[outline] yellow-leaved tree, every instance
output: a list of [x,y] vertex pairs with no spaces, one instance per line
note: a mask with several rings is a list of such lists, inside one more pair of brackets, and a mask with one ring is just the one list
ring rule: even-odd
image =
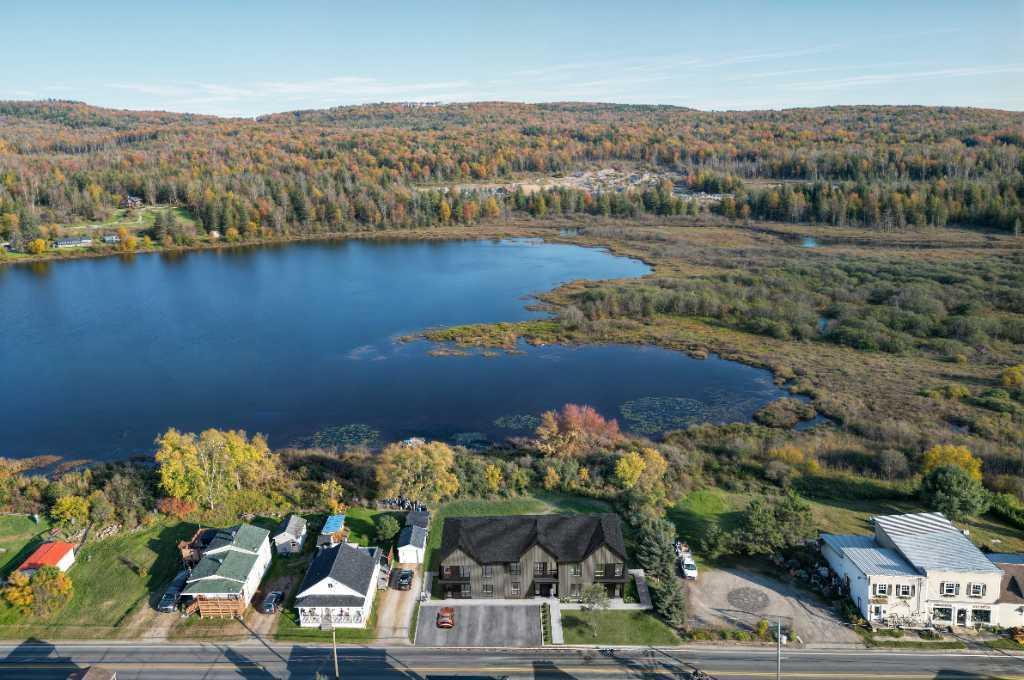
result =
[[155,456],[159,466],[161,488],[171,497],[188,500],[214,510],[232,491],[259,489],[277,475],[277,462],[270,452],[265,439],[259,434],[249,439],[244,431],[207,430],[197,437],[194,433],[180,433],[173,428],[157,439],[158,449]]
[[393,443],[386,447],[381,454],[376,473],[379,494],[386,497],[401,496],[421,502],[437,503],[455,495],[459,489],[459,482],[454,472],[454,453],[448,445],[442,442],[431,441],[420,443]]
[[924,453],[922,465],[922,474],[926,475],[937,468],[949,466],[956,466],[967,472],[969,476],[978,481],[982,479],[981,460],[973,456],[968,447],[949,444],[934,445]]

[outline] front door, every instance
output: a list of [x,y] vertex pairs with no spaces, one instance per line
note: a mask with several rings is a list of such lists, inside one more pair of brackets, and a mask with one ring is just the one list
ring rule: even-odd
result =
[[543,597],[545,598],[553,596],[553,584],[549,583],[537,583],[536,585],[535,592],[538,597]]
[[967,626],[967,609],[962,608],[957,610],[956,615],[956,625],[961,626]]
[[884,611],[883,607],[879,605],[874,605],[872,613],[872,619],[876,621],[882,621],[884,617]]

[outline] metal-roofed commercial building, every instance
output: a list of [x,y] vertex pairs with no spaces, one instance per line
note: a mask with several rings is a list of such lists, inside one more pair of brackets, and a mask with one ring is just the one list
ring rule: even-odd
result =
[[874,517],[875,536],[865,536],[822,534],[822,554],[849,590],[850,596],[865,619],[874,625],[902,626],[909,627],[931,625],[998,625],[998,610],[995,606],[1000,593],[1003,570],[994,564],[961,532],[939,512]]

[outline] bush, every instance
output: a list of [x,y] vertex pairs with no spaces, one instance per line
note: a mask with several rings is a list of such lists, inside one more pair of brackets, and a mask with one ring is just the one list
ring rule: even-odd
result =
[[921,498],[931,509],[941,512],[953,520],[961,520],[984,513],[989,506],[989,494],[983,487],[980,481],[972,477],[962,468],[952,464],[932,470],[922,481],[921,490]]

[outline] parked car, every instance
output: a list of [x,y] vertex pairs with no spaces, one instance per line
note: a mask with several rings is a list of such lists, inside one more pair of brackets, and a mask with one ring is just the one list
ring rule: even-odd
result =
[[396,581],[396,588],[400,590],[409,590],[412,588],[414,573],[412,570],[405,569],[400,572]]
[[172,613],[176,611],[178,600],[188,578],[188,570],[181,570],[173,579],[164,592],[157,606],[157,610],[162,613]]
[[455,610],[451,607],[444,607],[439,609],[436,620],[436,624],[438,628],[447,629],[453,628],[455,624]]
[[689,580],[696,580],[698,576],[698,569],[695,561],[691,558],[687,558],[682,561],[682,569],[684,577]]
[[265,614],[272,614],[279,610],[284,594],[280,591],[272,591],[266,595],[260,606],[260,611]]

